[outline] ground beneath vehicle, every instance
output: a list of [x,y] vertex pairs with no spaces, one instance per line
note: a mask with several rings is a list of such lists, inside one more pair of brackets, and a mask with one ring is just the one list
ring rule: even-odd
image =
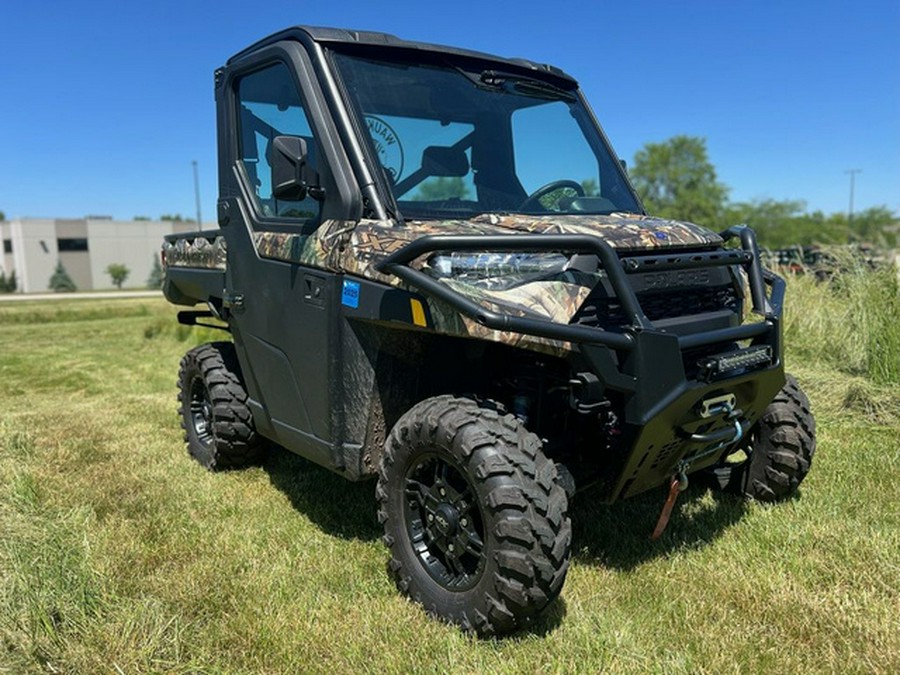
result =
[[[667,484],[672,487],[658,530],[690,473],[704,471],[720,486],[766,501],[791,495],[808,471],[815,445],[813,417],[798,385],[784,376],[780,336],[784,280],[762,269],[753,231],[737,226],[718,234],[694,224],[648,217],[572,78],[551,66],[401,40],[382,34],[296,27],[271,36],[233,57],[216,75],[219,151],[219,230],[169,237],[163,246],[166,297],[175,304],[208,306],[178,314],[188,324],[213,317],[224,322],[234,341],[205,345],[185,355],[179,379],[182,417],[190,452],[211,470],[252,461],[265,438],[354,480],[377,476],[379,515],[397,586],[432,613],[483,635],[506,633],[530,621],[560,593],[568,568],[571,532],[567,506],[577,487],[596,485],[591,498],[612,502]],[[747,304],[758,320],[747,322]]]

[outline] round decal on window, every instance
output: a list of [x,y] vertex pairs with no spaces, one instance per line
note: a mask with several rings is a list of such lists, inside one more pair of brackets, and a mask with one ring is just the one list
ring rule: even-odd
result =
[[392,127],[382,119],[373,115],[366,115],[365,119],[379,160],[394,182],[396,182],[402,174],[404,165],[404,155],[402,146],[396,133]]

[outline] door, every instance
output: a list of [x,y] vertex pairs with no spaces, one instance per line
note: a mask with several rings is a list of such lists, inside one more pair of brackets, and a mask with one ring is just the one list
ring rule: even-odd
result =
[[[335,422],[336,396],[330,384],[338,377],[336,362],[339,338],[337,274],[322,267],[300,263],[300,253],[329,210],[329,200],[341,200],[341,193],[320,139],[325,121],[316,119],[323,107],[309,107],[311,80],[298,71],[296,55],[269,48],[270,59],[262,57],[229,77],[231,95],[227,126],[232,135],[230,144],[220,137],[220,153],[230,149],[233,161],[220,170],[220,197],[227,214],[228,262],[226,272],[226,303],[231,305],[233,334],[260,432],[290,449],[330,468],[339,468],[340,453],[336,452],[340,425]],[[309,196],[300,201],[277,200],[273,194],[270,159],[275,136],[299,136],[307,141],[308,164],[317,173],[325,196],[320,201]]]

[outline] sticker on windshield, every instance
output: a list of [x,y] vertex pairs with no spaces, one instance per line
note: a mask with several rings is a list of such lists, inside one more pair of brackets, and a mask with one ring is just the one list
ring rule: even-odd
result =
[[365,120],[374,144],[379,160],[390,176],[393,182],[397,181],[403,173],[404,161],[404,155],[402,146],[396,133],[392,127],[382,119],[373,115],[366,115]]

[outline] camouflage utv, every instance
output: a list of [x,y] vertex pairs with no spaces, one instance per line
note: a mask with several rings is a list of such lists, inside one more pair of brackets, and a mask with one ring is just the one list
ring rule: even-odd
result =
[[718,234],[694,224],[648,217],[573,78],[553,66],[402,40],[384,34],[304,27],[282,31],[237,54],[215,73],[219,159],[218,230],[169,237],[164,245],[165,295],[174,304],[207,307],[178,313],[186,325],[215,318],[234,338],[188,351],[180,370],[181,411],[189,452],[208,469],[231,468],[256,460],[267,439],[355,481],[377,476],[378,513],[397,586],[431,613],[482,635],[506,633],[530,621],[559,595],[568,569],[571,533],[568,504],[577,489],[594,486],[583,498],[611,503],[662,486],[659,534],[689,473],[704,472],[717,486],[768,502],[793,494],[809,469],[816,438],[807,398],[783,370],[781,328],[784,281],[761,266],[753,231],[735,226]]

